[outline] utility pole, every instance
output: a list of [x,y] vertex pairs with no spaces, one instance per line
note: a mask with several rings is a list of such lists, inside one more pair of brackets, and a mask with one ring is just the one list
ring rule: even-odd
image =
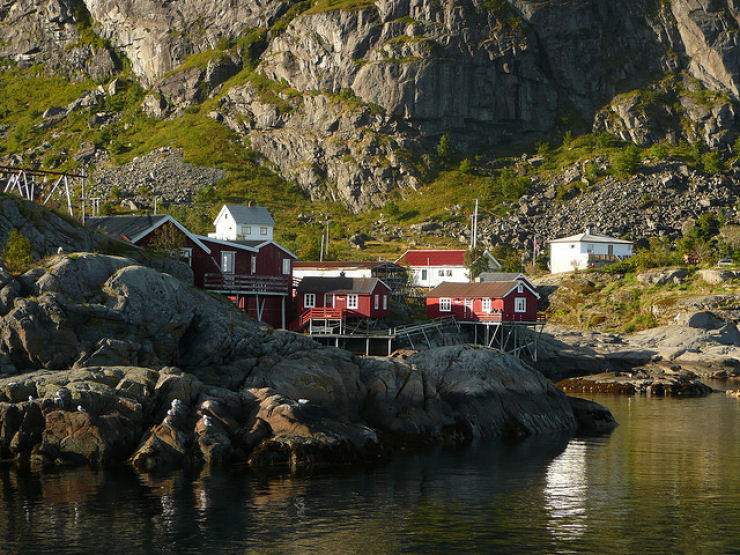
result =
[[325,234],[326,238],[325,241],[325,253],[328,258],[329,252],[329,243],[330,239],[329,232],[329,219],[327,215],[325,222]]
[[324,257],[324,244],[325,236],[322,232],[321,238],[320,251],[320,261],[323,261]]
[[157,197],[155,197],[154,200],[154,215],[157,215]]
[[478,212],[479,200],[475,198],[475,209],[473,217],[472,242],[472,249],[475,250],[477,245],[477,230]]

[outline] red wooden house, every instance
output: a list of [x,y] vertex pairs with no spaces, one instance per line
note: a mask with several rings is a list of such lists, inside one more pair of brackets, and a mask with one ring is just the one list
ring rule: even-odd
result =
[[159,241],[163,234],[176,239],[181,256],[192,267],[195,286],[226,295],[253,318],[276,327],[286,327],[288,303],[290,299],[294,255],[270,239],[226,241],[193,234],[169,215],[145,215],[141,216],[119,216],[88,218],[87,222],[89,226],[142,247],[147,247]]
[[453,316],[460,321],[538,322],[537,310],[539,295],[528,283],[522,280],[503,282],[461,283],[444,282],[433,289],[426,295],[427,315],[433,318]]
[[389,312],[390,288],[382,281],[376,278],[332,277],[318,277],[310,276],[302,279],[296,290],[295,299],[297,310],[298,318],[294,325],[295,329],[299,329],[310,319],[330,319],[334,320],[357,319],[379,319],[387,317]]

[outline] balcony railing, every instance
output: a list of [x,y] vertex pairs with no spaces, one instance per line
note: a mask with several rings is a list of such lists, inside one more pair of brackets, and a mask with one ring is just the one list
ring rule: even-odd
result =
[[534,318],[525,313],[515,313],[510,315],[504,320],[502,312],[497,311],[489,313],[479,313],[472,315],[472,319],[484,322],[511,322],[546,323],[546,313],[542,312],[538,312]]
[[207,273],[204,277],[204,287],[208,290],[254,293],[279,294],[289,295],[291,282],[289,276],[248,275],[236,274]]
[[340,320],[346,318],[348,311],[343,308],[319,307],[307,309],[301,313],[299,319],[299,325],[302,326],[312,319],[323,320]]

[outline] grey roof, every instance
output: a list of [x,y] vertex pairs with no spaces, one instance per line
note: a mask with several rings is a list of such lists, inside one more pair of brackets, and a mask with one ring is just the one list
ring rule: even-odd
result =
[[380,280],[376,278],[329,277],[304,277],[301,281],[296,290],[299,293],[307,292],[312,293],[353,294],[371,294]]
[[633,241],[624,240],[594,233],[587,229],[584,233],[578,234],[549,241],[549,243],[562,243],[579,242],[602,243],[627,244],[633,244]]
[[527,277],[520,273],[489,272],[482,272],[479,276],[481,282],[501,282],[516,281],[520,277]]
[[130,241],[142,233],[158,225],[162,220],[167,218],[167,215],[161,214],[159,215],[115,216],[97,217],[91,217],[87,218],[85,224],[89,227],[118,238],[122,238]]
[[231,214],[237,224],[258,225],[262,225],[275,226],[275,222],[268,210],[264,207],[258,206],[249,206],[230,204],[226,204],[225,206]]

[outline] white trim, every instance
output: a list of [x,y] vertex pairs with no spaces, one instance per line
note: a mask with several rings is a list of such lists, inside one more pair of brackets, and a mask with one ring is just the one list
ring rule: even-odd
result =
[[374,310],[380,310],[380,296],[379,294],[375,294],[374,297]]
[[[451,312],[452,306],[452,299],[449,297],[440,297],[439,300],[439,311],[442,312]],[[447,301],[444,303],[447,307],[448,308],[443,308],[443,301]]]
[[[314,293],[304,293],[303,296],[303,304],[304,308],[315,308],[316,306],[316,294]],[[309,297],[311,300],[310,305],[309,302]]]
[[[359,295],[357,294],[347,294],[347,309],[358,309],[359,307]],[[351,304],[350,300],[354,301]]]
[[290,258],[286,258],[282,259],[282,274],[285,275],[290,275],[291,271],[291,262]]
[[[236,260],[236,251],[221,251],[221,272],[224,274],[236,274],[235,268]],[[224,268],[225,265],[224,262],[228,256],[226,255],[230,255],[231,261],[233,267],[227,272]]]
[[527,310],[527,301],[526,297],[516,297],[514,305],[514,313],[525,313]]
[[202,236],[196,236],[204,240],[227,246],[244,250],[251,252],[258,252],[259,249],[254,247],[250,247],[246,245],[243,245],[229,241]]
[[389,295],[385,294],[383,296],[383,310],[388,310],[388,296]]
[[290,256],[297,260],[297,256],[279,244],[272,240],[267,240],[269,241],[264,241],[264,242],[257,245],[257,249],[261,248],[266,245],[271,244],[275,246]]
[[513,286],[510,290],[505,293],[501,295],[501,298],[508,296],[511,293],[517,289],[520,284],[524,285],[528,290],[534,294],[537,299],[539,299],[540,295],[534,290],[530,287],[528,283],[520,281],[518,283]]
[[492,311],[492,299],[489,297],[484,297],[486,298],[481,298],[481,308],[482,312],[487,313],[491,313]]
[[198,239],[198,236],[193,234],[186,228],[171,216],[169,215],[164,215],[165,217],[160,220],[161,221],[146,230],[131,238],[130,242],[134,244],[141,239],[150,233],[168,222],[172,222],[175,227],[185,234],[190,239],[203,250],[208,254],[211,254],[211,250]]

